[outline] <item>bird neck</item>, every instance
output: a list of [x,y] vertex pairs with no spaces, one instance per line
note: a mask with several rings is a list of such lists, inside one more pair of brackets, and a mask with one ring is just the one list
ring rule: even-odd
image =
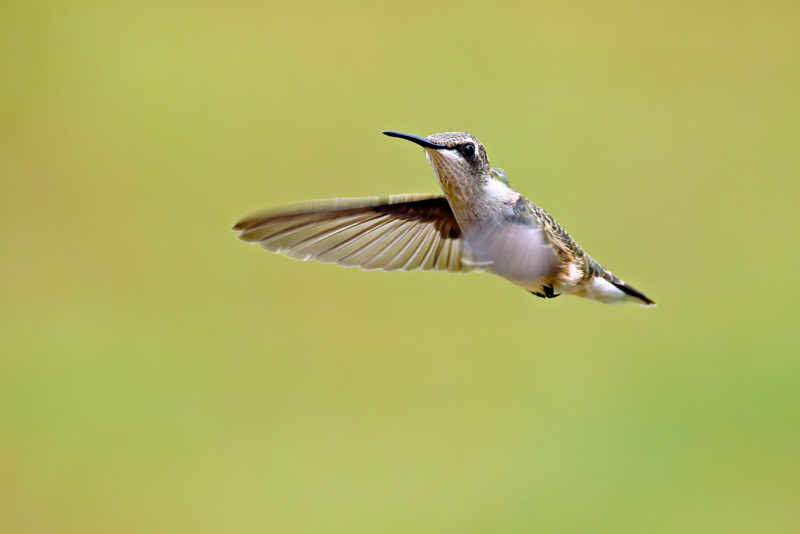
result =
[[447,176],[441,177],[437,173],[437,178],[460,226],[466,230],[473,226],[482,224],[502,218],[508,207],[519,198],[519,193],[500,181],[491,176],[477,177],[466,180],[449,180]]

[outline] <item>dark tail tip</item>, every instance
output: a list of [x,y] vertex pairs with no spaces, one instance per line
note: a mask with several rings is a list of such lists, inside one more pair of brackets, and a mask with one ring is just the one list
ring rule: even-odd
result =
[[644,303],[649,306],[654,306],[656,303],[639,291],[630,286],[623,282],[611,282],[613,285],[625,293],[633,297],[640,299]]

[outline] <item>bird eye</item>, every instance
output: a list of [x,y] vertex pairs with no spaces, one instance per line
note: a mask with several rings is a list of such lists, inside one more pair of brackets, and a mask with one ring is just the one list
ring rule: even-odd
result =
[[461,149],[461,152],[464,156],[465,157],[470,160],[474,157],[475,153],[475,148],[474,144],[470,143],[466,143],[468,144],[463,145]]

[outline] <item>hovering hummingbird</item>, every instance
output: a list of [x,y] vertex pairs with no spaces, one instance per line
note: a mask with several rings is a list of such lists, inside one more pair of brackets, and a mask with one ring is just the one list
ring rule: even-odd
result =
[[246,217],[233,226],[242,241],[259,244],[265,250],[301,260],[313,260],[367,270],[380,269],[386,271],[434,270],[452,272],[486,271],[503,277],[540,298],[554,298],[562,294],[570,294],[607,303],[635,302],[646,307],[656,303],[618,278],[588,255],[548,213],[512,188],[503,170],[491,167],[483,144],[472,135],[462,132],[435,133],[427,138],[386,130],[384,135],[408,140],[423,147],[444,195],[402,195],[310,201],[282,206]]

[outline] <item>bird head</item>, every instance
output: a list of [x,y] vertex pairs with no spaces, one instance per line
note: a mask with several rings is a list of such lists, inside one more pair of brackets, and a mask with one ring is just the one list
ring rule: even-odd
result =
[[448,198],[456,201],[460,198],[466,199],[479,195],[488,181],[493,179],[487,154],[484,146],[478,139],[466,132],[450,132],[434,134],[426,138],[404,133],[389,131],[383,131],[385,135],[406,139],[423,147],[439,183]]

